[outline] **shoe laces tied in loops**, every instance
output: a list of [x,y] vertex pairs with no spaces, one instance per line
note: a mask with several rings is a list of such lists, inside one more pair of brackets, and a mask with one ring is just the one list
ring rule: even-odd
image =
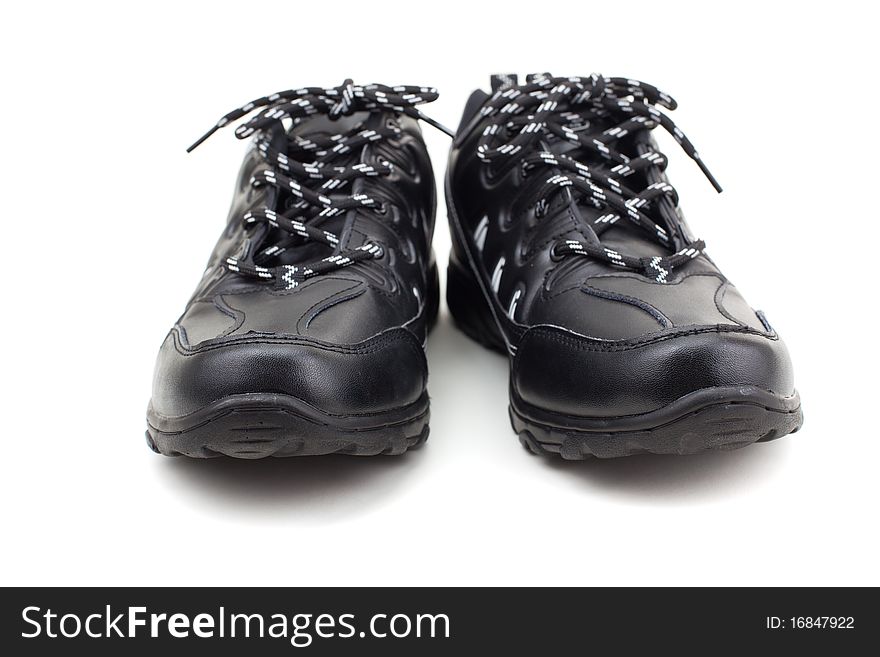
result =
[[[663,154],[651,149],[632,158],[621,151],[617,143],[628,135],[662,126],[700,168],[718,193],[722,189],[688,138],[659,107],[673,111],[678,105],[673,98],[650,84],[632,79],[608,77],[596,74],[586,77],[554,77],[547,74],[529,76],[524,85],[506,85],[498,89],[480,111],[487,121],[478,142],[477,155],[487,166],[502,165],[514,158],[521,160],[521,170],[526,176],[538,171],[553,170],[534,194],[536,215],[543,215],[550,198],[565,188],[602,212],[589,227],[595,237],[594,244],[571,239],[556,243],[552,248],[554,257],[587,256],[626,269],[637,271],[659,283],[667,283],[672,271],[699,256],[706,245],[700,240],[681,243],[676,247],[667,229],[655,222],[645,210],[663,197],[677,207],[678,196],[674,188],[664,181],[651,183],[639,192],[626,183],[636,174],[652,169],[663,171],[668,161]],[[651,239],[674,252],[667,256],[637,257],[623,254],[602,244],[600,235],[623,218],[645,230]],[[553,139],[570,143],[591,156],[592,165],[543,148],[542,144]],[[613,124],[598,134],[583,129],[599,119]]]
[[[389,124],[380,129],[357,129],[324,137],[305,137],[287,134],[286,149],[273,148],[267,129],[289,119],[295,125],[309,117],[322,114],[334,119],[360,112],[390,111],[424,121],[451,136],[453,132],[422,113],[416,106],[436,100],[438,94],[435,88],[413,86],[357,85],[347,79],[341,86],[330,88],[310,87],[279,92],[256,99],[226,114],[206,133],[186,150],[191,152],[220,129],[242,119],[248,119],[235,128],[235,136],[241,140],[257,134],[256,148],[268,166],[255,172],[250,183],[254,185],[271,185],[289,194],[294,203],[284,214],[265,207],[248,211],[241,219],[246,227],[264,224],[281,231],[283,237],[275,243],[264,246],[252,257],[228,257],[224,264],[229,271],[244,276],[274,282],[276,289],[292,289],[312,277],[366,260],[381,258],[385,250],[377,243],[368,241],[358,247],[340,251],[338,235],[317,227],[313,223],[357,209],[373,211],[380,215],[386,211],[385,204],[364,193],[352,193],[342,197],[337,191],[359,178],[390,175],[394,166],[385,159],[374,164],[360,163],[348,166],[334,165],[338,158],[367,144],[398,136],[400,129]],[[331,248],[334,253],[318,261],[306,264],[265,266],[300,241],[316,242]]]

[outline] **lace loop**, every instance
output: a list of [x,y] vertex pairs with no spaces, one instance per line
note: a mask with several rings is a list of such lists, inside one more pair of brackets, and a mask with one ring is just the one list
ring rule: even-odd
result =
[[[702,241],[691,242],[669,256],[643,258],[626,255],[601,245],[600,235],[624,217],[643,229],[664,247],[672,246],[672,238],[664,227],[653,221],[645,210],[664,197],[677,207],[678,196],[674,188],[664,181],[652,183],[637,192],[627,180],[635,174],[652,169],[663,171],[668,162],[663,154],[650,149],[634,157],[627,156],[617,146],[617,142],[631,134],[660,127],[667,131],[698,166],[718,192],[722,190],[690,140],[659,107],[674,111],[678,104],[671,96],[644,82],[594,74],[587,78],[571,77],[565,78],[540,74],[529,76],[525,85],[500,87],[480,111],[488,119],[478,141],[477,156],[488,165],[503,165],[512,158],[520,158],[524,177],[549,168],[553,170],[534,193],[537,198],[536,208],[544,208],[550,197],[566,188],[602,212],[591,225],[597,239],[595,244],[571,240],[556,244],[553,249],[555,257],[570,255],[588,256],[619,267],[637,271],[664,284],[674,269],[701,254],[705,246]],[[609,166],[590,165],[566,155],[552,152],[540,144],[554,138],[574,145]],[[613,122],[616,118],[621,121],[599,133],[587,129],[596,121]]]
[[[387,211],[384,204],[366,194],[354,193],[344,196],[336,192],[357,178],[389,175],[393,170],[392,163],[381,159],[375,164],[362,163],[346,166],[335,165],[339,158],[353,152],[367,144],[398,136],[401,129],[390,124],[378,129],[360,129],[355,132],[309,137],[286,134],[286,146],[283,151],[274,148],[266,129],[288,118],[295,125],[308,117],[323,114],[333,119],[359,112],[390,111],[423,120],[452,136],[451,131],[421,113],[416,106],[437,99],[437,90],[428,87],[371,85],[361,86],[347,80],[335,88],[305,88],[280,92],[254,100],[225,115],[187,150],[192,151],[218,130],[236,121],[250,117],[235,128],[235,136],[241,140],[257,133],[256,147],[267,166],[256,171],[251,180],[252,185],[271,185],[289,194],[293,202],[282,215],[267,207],[250,210],[240,219],[246,227],[265,224],[282,232],[282,238],[257,252],[252,258],[230,257],[225,260],[226,269],[237,274],[274,282],[277,289],[292,289],[309,278],[369,259],[381,258],[385,250],[377,242],[368,241],[356,248],[339,251],[339,237],[310,223],[343,214],[351,210],[368,209],[380,214]],[[299,241],[317,242],[333,249],[332,255],[312,263],[271,267],[265,265],[295,245]]]

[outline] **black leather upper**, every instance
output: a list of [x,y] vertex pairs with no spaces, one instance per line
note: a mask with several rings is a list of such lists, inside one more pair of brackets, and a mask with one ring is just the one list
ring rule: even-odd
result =
[[[206,272],[186,308],[161,347],[155,371],[152,404],[155,413],[170,417],[184,416],[228,395],[267,392],[291,395],[329,414],[367,414],[402,407],[418,399],[425,391],[427,370],[423,347],[437,304],[436,267],[431,249],[436,198],[431,164],[416,120],[387,112],[360,112],[334,120],[321,116],[301,122],[294,131],[305,137],[316,132],[328,134],[362,125],[365,129],[390,121],[401,128],[400,137],[369,144],[353,157],[370,164],[380,157],[395,165],[391,176],[357,179],[345,193],[366,193],[384,202],[386,213],[355,210],[325,220],[319,226],[340,236],[339,249],[355,248],[369,240],[382,246],[382,256],[312,278],[289,290],[280,290],[267,283],[230,272],[224,265],[225,259],[254,249],[267,226],[245,229],[240,220],[246,211],[263,206],[283,213],[285,200],[275,187],[251,185],[252,174],[267,163],[255,148],[250,149],[241,168],[226,227],[211,255]],[[331,255],[327,246],[307,243],[288,256],[287,265]]]
[[[451,266],[472,273],[486,296],[512,357],[512,389],[526,403],[562,414],[585,416],[616,416],[652,411],[694,390],[713,386],[752,385],[785,396],[794,392],[790,360],[784,345],[763,317],[755,312],[709,258],[704,254],[674,271],[666,284],[588,257],[556,258],[551,245],[563,240],[584,240],[586,225],[601,213],[595,207],[575,201],[567,188],[556,195],[542,216],[527,192],[541,182],[539,175],[525,176],[520,165],[492,171],[475,155],[485,120],[477,113],[489,95],[477,90],[470,99],[451,153],[446,179],[453,243]],[[669,251],[629,226],[614,227],[603,234],[602,243],[626,253],[648,257],[669,255]],[[654,144],[649,134],[645,132],[630,147]],[[648,183],[666,179],[663,174],[651,172]],[[690,232],[684,220],[677,214],[682,232]],[[543,143],[545,149],[559,149],[560,145]],[[542,173],[544,179],[554,172],[550,168]],[[664,211],[680,212],[670,204]]]

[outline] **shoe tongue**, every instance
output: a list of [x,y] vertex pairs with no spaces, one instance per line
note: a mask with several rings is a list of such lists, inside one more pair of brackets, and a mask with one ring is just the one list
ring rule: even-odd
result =
[[[294,137],[310,140],[321,139],[354,132],[360,127],[369,127],[376,119],[376,112],[355,112],[335,118],[331,118],[325,115],[314,115],[284,131],[280,126],[275,128],[272,137],[272,146],[278,150],[293,155],[287,148],[289,139]],[[318,259],[327,255],[325,246],[314,242],[307,242],[279,256],[279,261],[283,264],[297,264]],[[345,243],[349,225],[353,217],[353,212],[347,212],[342,214],[320,220],[318,224],[321,228],[337,235]],[[334,157],[329,166],[351,166],[364,161],[368,147],[360,147]],[[296,199],[293,195],[283,190],[274,208],[276,212],[285,212]],[[357,179],[352,183],[342,187],[336,192],[325,192],[332,197],[337,194],[346,196],[358,191],[363,180]],[[279,228],[267,235],[267,243],[281,239],[286,235]],[[296,159],[301,162],[311,163],[315,158],[311,152],[299,154]],[[301,181],[316,190],[315,181]]]
[[350,132],[370,118],[371,112],[362,111],[340,116],[335,118],[330,117],[325,114],[319,114],[309,117],[297,125],[293,126],[288,133],[292,136],[307,137],[320,135],[325,136],[331,136]]
[[[602,234],[600,239],[608,247],[618,249],[631,255],[649,257],[668,254],[666,250],[647,235],[644,230],[622,217],[616,224]],[[541,147],[559,155],[566,155],[592,167],[600,167],[607,172],[614,164],[583,148],[579,145],[552,135],[547,135]],[[618,124],[620,120],[609,117],[590,117],[584,119],[583,123],[568,126],[576,131],[596,135]],[[518,85],[518,76],[514,74],[494,74],[490,78],[492,92],[502,91]],[[592,225],[599,216],[606,213],[606,209],[600,210],[587,201],[580,201],[576,206],[585,224]],[[567,211],[547,217],[548,230],[559,232],[570,222]],[[651,219],[663,227],[668,224],[657,209],[647,208],[646,212]],[[629,144],[623,144],[625,154],[633,158],[637,155],[635,141],[629,140]],[[525,83],[530,84],[542,78],[549,77],[550,73],[531,73],[526,76]],[[583,239],[583,235],[574,231],[571,236],[575,239]],[[636,181],[631,178],[628,182],[632,185]],[[641,184],[646,187],[647,182]]]
[[[639,257],[648,257],[668,255],[668,251],[650,237],[645,230],[631,222],[624,215],[599,237],[603,245]],[[545,142],[545,146],[552,152],[558,155],[565,155],[606,173],[610,173],[613,163],[567,140],[552,137]],[[583,221],[591,227],[600,216],[609,212],[608,208],[597,209],[588,199],[583,199],[576,204]],[[598,134],[617,123],[607,118],[594,119],[578,130],[587,134]],[[648,207],[642,210],[655,222],[666,228],[667,223],[656,208]],[[637,155],[635,143],[622,144],[626,156],[633,157]],[[637,190],[647,185],[644,181],[640,183],[632,177],[626,181],[629,185]]]

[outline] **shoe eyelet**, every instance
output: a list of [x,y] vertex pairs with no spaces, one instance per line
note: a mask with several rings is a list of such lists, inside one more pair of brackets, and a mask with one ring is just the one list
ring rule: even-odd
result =
[[534,215],[536,219],[543,218],[547,213],[547,205],[546,201],[542,199],[537,203],[535,204]]
[[373,208],[373,210],[377,215],[384,216],[388,214],[388,210],[387,206],[384,202],[380,203]]
[[549,256],[552,262],[559,262],[563,260],[563,256],[558,252],[558,247],[561,245],[558,241],[551,246],[549,253]]

